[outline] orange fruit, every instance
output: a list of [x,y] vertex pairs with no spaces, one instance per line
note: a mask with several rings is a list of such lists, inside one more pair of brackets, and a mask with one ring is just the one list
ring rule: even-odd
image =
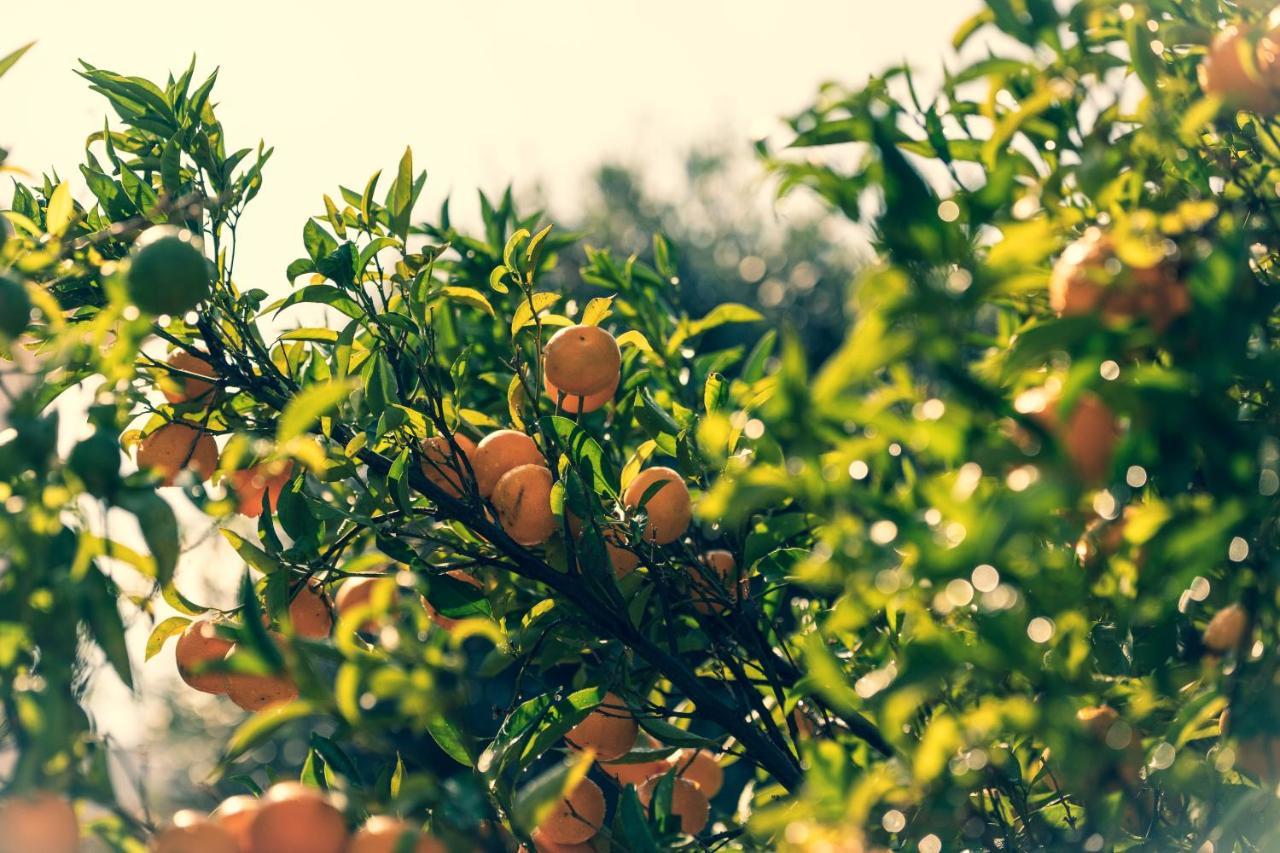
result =
[[150,848],[154,853],[239,853],[240,847],[235,837],[221,824],[193,810],[182,810],[174,814],[171,824],[153,837]]
[[226,673],[197,673],[196,668],[208,662],[223,660],[233,645],[232,641],[217,635],[215,622],[208,619],[199,619],[188,625],[175,643],[175,657],[180,677],[190,686],[199,691],[214,694],[226,694],[228,687]]
[[0,853],[75,853],[79,848],[80,827],[74,808],[69,800],[58,794],[50,792],[35,792],[28,795],[9,796],[0,800]]
[[[716,612],[721,614],[726,608],[726,600],[735,604],[749,593],[749,580],[745,575],[735,581],[736,571],[736,562],[730,551],[717,549],[704,553],[700,559],[703,568],[692,569],[692,599],[695,608],[704,613]],[[706,577],[707,572],[714,575],[715,579]]]
[[[640,559],[634,552],[627,548],[626,534],[617,528],[606,525],[601,525],[601,534],[604,541],[607,555],[616,577],[621,579],[627,576],[639,566]],[[575,539],[580,539],[582,534],[582,521],[569,512],[568,517],[569,528]]]
[[1103,230],[1094,227],[1065,249],[1053,268],[1049,288],[1051,306],[1061,316],[1096,314],[1111,322],[1123,322],[1142,318],[1158,331],[1163,331],[1173,320],[1191,310],[1190,296],[1184,284],[1178,280],[1171,265],[1162,257],[1144,265],[1124,263],[1117,253],[1115,241]]
[[631,763],[602,763],[598,765],[603,772],[615,780],[621,788],[631,784],[638,788],[650,778],[664,774],[671,769],[673,763],[668,759],[655,761]]
[[563,845],[581,844],[594,836],[603,826],[605,807],[603,794],[599,786],[588,778],[583,778],[569,794],[557,804],[537,829],[550,842]]
[[[671,802],[671,812],[680,818],[681,832],[696,836],[704,829],[709,819],[709,799],[698,786],[687,779],[676,777],[674,781]],[[637,790],[640,801],[646,808],[650,806],[657,785],[663,777],[653,777]]]
[[620,375],[610,384],[604,388],[592,394],[586,395],[574,395],[564,393],[553,384],[548,376],[544,372],[544,386],[547,393],[563,411],[571,414],[588,413],[600,409],[614,398],[620,381]]
[[542,544],[554,534],[558,522],[552,511],[550,500],[553,483],[551,472],[541,464],[525,464],[510,470],[499,480],[492,494],[492,501],[502,527],[513,540],[522,545],[531,546]]
[[[572,844],[560,844],[549,839],[541,829],[536,829],[531,833],[530,837],[533,842],[536,853],[596,853],[596,848],[587,842]],[[521,851],[527,852],[527,847],[521,847]]]
[[597,326],[576,325],[560,329],[544,345],[544,373],[549,384],[569,395],[588,397],[611,387],[616,388],[620,373],[621,353],[615,340],[611,334]]
[[1043,407],[1037,412],[1030,413],[1048,430],[1056,436],[1081,481],[1088,485],[1098,485],[1105,481],[1111,469],[1114,453],[1120,438],[1119,426],[1113,413],[1103,400],[1094,393],[1086,391],[1078,395],[1064,422],[1058,401],[1054,395],[1047,395]]
[[294,630],[299,636],[311,639],[322,639],[329,636],[333,623],[332,607],[328,597],[319,581],[311,579],[304,585],[298,588],[289,606],[289,620]]
[[175,374],[166,376],[162,389],[163,396],[172,404],[179,404],[203,399],[213,391],[218,375],[208,361],[184,350],[178,350],[169,357],[167,364],[177,370],[208,378],[200,379]]
[[240,853],[252,853],[252,826],[257,816],[261,801],[254,797],[245,795],[234,795],[225,800],[211,813],[211,818],[220,824],[236,840]]
[[229,474],[232,488],[236,495],[238,511],[247,517],[256,518],[262,514],[264,495],[268,497],[270,509],[276,511],[281,494],[292,478],[294,466],[292,460],[279,460],[274,462],[258,464],[247,469],[234,471]]
[[594,749],[598,759],[608,761],[620,758],[632,749],[637,739],[638,727],[634,717],[623,699],[614,693],[608,691],[603,698],[601,704],[576,725],[564,737],[569,746],[576,749]]
[[1076,716],[1078,721],[1091,735],[1099,739],[1104,739],[1112,726],[1120,719],[1117,711],[1107,705],[1099,705],[1079,709]]
[[[437,625],[446,630],[452,629],[459,621],[440,615],[430,604],[425,596],[420,596],[421,603],[429,618]],[[460,569],[456,569],[445,573],[451,578],[471,585],[479,589],[483,589],[483,583],[473,576]]]
[[[268,707],[293,700],[298,696],[297,686],[287,674],[258,675],[254,674],[228,673],[227,678],[227,695],[235,705],[247,711],[258,711]],[[239,646],[233,645],[226,656],[229,660],[237,651]],[[275,634],[276,643],[283,639]]]
[[[420,464],[424,475],[428,480],[452,497],[460,497],[464,492],[464,480],[467,476],[467,464],[460,459],[455,460],[453,448],[445,436],[438,435],[429,437],[422,442],[422,460]],[[469,462],[473,457],[478,445],[460,433],[454,433],[453,438],[461,453]]]
[[[346,853],[446,853],[446,848],[437,840],[421,832],[418,827],[404,820],[385,815],[371,816],[360,829],[353,835],[346,849]],[[410,847],[405,836],[411,837],[414,841]]]
[[692,519],[692,508],[690,494],[680,474],[672,469],[665,467],[654,467],[641,471],[624,490],[624,504],[631,509],[638,509],[647,492],[659,483],[663,484],[649,498],[644,508],[648,516],[643,535],[646,540],[662,544],[668,544],[678,539],[686,532]]
[[1229,107],[1246,109],[1264,114],[1272,114],[1280,110],[1280,68],[1277,64],[1277,52],[1275,31],[1260,38],[1236,26],[1229,26],[1215,37],[1198,70],[1201,87],[1206,94],[1217,96]]
[[198,427],[184,423],[175,422],[163,425],[142,439],[138,447],[136,456],[139,469],[156,471],[163,479],[162,486],[172,486],[182,470],[192,470],[201,481],[208,480],[217,469],[219,456],[218,448],[212,436]]
[[1247,612],[1239,604],[1232,604],[1219,611],[1211,618],[1204,631],[1202,639],[1206,648],[1217,653],[1224,653],[1237,649],[1245,638],[1249,629],[1249,620]]
[[708,799],[713,798],[722,787],[724,778],[723,770],[712,753],[704,749],[691,750],[685,749],[676,755],[674,763],[678,776],[697,785]]
[[546,460],[531,437],[522,432],[514,430],[500,430],[486,436],[476,447],[471,459],[478,489],[482,497],[489,498],[493,493],[499,480],[508,472],[519,466],[531,464],[547,467]]
[[349,838],[345,818],[332,804],[324,793],[296,782],[282,782],[274,785],[265,792],[251,830],[253,853],[343,853]]
[[[379,584],[387,584],[397,589],[394,578],[388,575],[380,577],[352,577],[345,580],[339,588],[335,598],[335,608],[340,618],[353,610],[369,604]],[[376,632],[378,628],[376,620],[367,620],[359,630],[369,633]]]

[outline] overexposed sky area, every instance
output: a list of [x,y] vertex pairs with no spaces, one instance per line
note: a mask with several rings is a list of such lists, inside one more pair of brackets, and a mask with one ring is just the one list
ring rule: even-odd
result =
[[9,4],[0,17],[0,55],[32,39],[37,45],[0,84],[0,146],[11,149],[11,162],[36,172],[54,167],[86,195],[77,169],[86,135],[102,127],[106,103],[71,72],[78,58],[121,73],[160,79],[198,55],[201,72],[221,67],[215,96],[231,149],[255,145],[260,137],[277,151],[242,231],[236,276],[243,287],[283,288],[286,263],[302,254],[301,229],[306,217],[322,211],[321,194],[343,184],[359,187],[379,167],[391,173],[405,145],[412,145],[418,166],[429,171],[427,202],[452,192],[464,213],[474,209],[474,187],[497,191],[510,180],[528,190],[539,182],[558,209],[573,209],[592,167],[609,156],[669,168],[690,144],[709,139],[747,140],[776,128],[776,118],[803,107],[823,80],[855,81],[903,58],[934,77],[955,27],[978,7],[974,0],[551,0],[537,5],[491,0],[453,2],[229,0],[203,6],[161,4],[143,8],[65,0],[59,3]]

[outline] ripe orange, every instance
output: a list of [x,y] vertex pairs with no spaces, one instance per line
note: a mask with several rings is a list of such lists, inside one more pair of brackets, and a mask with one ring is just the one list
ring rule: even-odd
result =
[[[454,497],[460,497],[464,492],[464,480],[467,476],[467,464],[460,459],[455,460],[453,448],[443,435],[430,436],[422,442],[422,454],[421,469],[428,480],[448,494]],[[453,438],[464,457],[469,461],[473,459],[477,446],[473,441],[460,433],[454,433]]]
[[1126,264],[1119,258],[1114,240],[1104,230],[1094,227],[1065,249],[1053,269],[1049,287],[1051,307],[1064,317],[1099,313],[1107,321],[1120,322],[1142,318],[1158,331],[1162,331],[1176,318],[1188,312],[1191,306],[1189,293],[1183,283],[1178,280],[1171,265],[1162,258],[1145,266]]
[[641,501],[652,487],[660,483],[664,484],[651,495],[645,507],[648,517],[643,533],[644,539],[661,544],[668,544],[680,538],[688,528],[692,518],[692,508],[690,494],[680,474],[672,469],[665,467],[653,467],[640,472],[624,490],[624,502],[627,507],[634,510],[640,508]]
[[[677,777],[674,782],[671,805],[671,812],[680,818],[682,832],[696,836],[704,829],[709,819],[709,799],[698,786],[687,779]],[[663,777],[655,777],[648,780],[637,792],[641,802],[646,808],[650,806],[657,785]]]
[[[596,853],[596,848],[586,842],[574,844],[560,844],[549,839],[541,829],[536,829],[531,833],[530,837],[534,844],[534,848],[537,853]],[[522,846],[521,851],[527,852],[527,848]]]
[[619,758],[629,752],[635,744],[638,733],[638,727],[634,717],[623,699],[614,693],[608,691],[603,698],[602,703],[566,734],[565,739],[569,746],[576,749],[594,749],[598,758],[604,762]]
[[514,430],[500,430],[486,436],[476,447],[471,459],[479,493],[486,498],[491,497],[499,480],[508,472],[522,465],[534,464],[546,467],[546,460],[534,441],[525,433]]
[[553,384],[548,376],[544,372],[544,386],[547,393],[557,404],[564,411],[571,414],[588,413],[600,409],[614,398],[620,381],[620,375],[610,384],[604,388],[590,395],[574,395],[564,393]]
[[1215,37],[1198,70],[1201,87],[1206,94],[1217,96],[1229,107],[1246,109],[1265,114],[1273,114],[1280,109],[1280,67],[1277,63],[1276,37],[1274,31],[1260,38],[1235,26],[1229,26]]
[[298,589],[289,605],[289,619],[295,632],[300,636],[310,639],[322,639],[329,636],[333,625],[332,607],[328,597],[319,581],[312,579]]
[[736,562],[731,552],[717,549],[704,553],[700,559],[702,566],[715,576],[716,580],[706,577],[702,568],[691,569],[692,583],[691,597],[695,608],[704,613],[722,613],[726,608],[726,599],[734,605],[749,593],[749,580],[745,575],[735,581]]
[[171,824],[153,837],[151,847],[152,853],[239,853],[240,847],[235,837],[221,824],[193,810],[182,810],[174,814]]
[[[425,596],[420,596],[421,603],[429,618],[437,625],[446,630],[452,629],[459,621],[440,615],[430,604]],[[456,569],[445,573],[451,578],[471,585],[479,589],[484,587],[480,580],[460,569]]]
[[690,750],[686,749],[677,754],[674,762],[678,776],[697,785],[708,799],[713,798],[722,787],[724,776],[723,771],[714,755],[705,749]]
[[258,814],[252,825],[251,835],[254,853],[343,853],[348,836],[345,818],[321,791],[295,782],[282,782],[274,785],[264,793]]
[[[397,590],[395,579],[389,575],[380,577],[351,577],[342,583],[335,598],[335,609],[340,617],[359,607],[367,606],[379,584],[388,585]],[[369,633],[376,632],[378,628],[376,620],[369,619],[361,626],[360,630]]]
[[245,795],[234,795],[225,800],[211,813],[211,818],[219,823],[236,840],[240,853],[252,853],[252,826],[257,816],[261,803],[257,798]]
[[599,786],[588,778],[583,778],[569,794],[556,805],[538,829],[545,838],[553,843],[565,845],[581,844],[594,836],[603,826],[605,807],[603,794]]
[[228,688],[227,675],[223,673],[196,673],[196,669],[204,663],[223,660],[233,645],[231,641],[217,635],[214,621],[207,619],[198,619],[187,626],[175,644],[175,657],[180,677],[190,686],[199,691],[214,694],[225,694]]
[[1206,648],[1217,653],[1224,653],[1237,649],[1245,638],[1249,629],[1249,620],[1247,612],[1239,604],[1232,604],[1217,612],[1208,623],[1203,634],[1203,641]]
[[[297,686],[287,674],[258,675],[252,674],[231,673],[227,674],[227,694],[233,703],[246,711],[258,711],[268,707],[293,700],[298,696]],[[238,647],[234,644],[226,655],[228,659],[236,654]],[[275,635],[277,643],[283,638]]]
[[58,794],[50,792],[35,792],[28,795],[10,796],[0,800],[0,853],[28,853],[33,850],[42,853],[75,853],[79,848],[80,827],[74,808],[69,800]]
[[186,373],[207,377],[209,379],[198,379],[180,375],[170,375],[165,377],[162,392],[169,403],[178,404],[201,400],[213,391],[218,374],[207,361],[184,350],[178,350],[171,355],[167,362],[169,366]]
[[621,366],[621,353],[615,340],[611,334],[597,326],[578,325],[561,328],[547,342],[544,348],[544,371],[549,384],[569,395],[588,397],[611,387],[616,388]]
[[1045,428],[1056,436],[1081,481],[1088,485],[1098,485],[1105,481],[1111,469],[1114,452],[1120,438],[1119,426],[1110,408],[1095,394],[1086,391],[1077,396],[1075,402],[1064,423],[1059,408],[1059,403],[1054,395],[1047,395],[1043,407],[1037,412],[1031,413]]
[[[407,821],[386,815],[371,816],[352,837],[344,853],[446,853],[446,848],[437,840],[421,832],[419,828]],[[411,847],[405,836],[415,839]]]
[[638,788],[650,778],[664,774],[670,770],[672,766],[670,758],[656,761],[629,763],[602,763],[598,765],[603,772],[615,780],[621,788],[631,784]]
[[553,484],[551,472],[541,464],[525,464],[508,471],[498,482],[492,496],[492,501],[502,527],[513,540],[525,546],[539,545],[548,540],[556,531],[556,518],[551,509],[550,497]]
[[[619,528],[601,525],[601,533],[605,543],[606,552],[616,577],[620,579],[627,576],[639,566],[640,558],[632,551],[626,547],[626,535]],[[582,521],[569,512],[568,519],[570,530],[576,539],[581,538],[582,530]]]
[[272,462],[255,465],[247,469],[234,471],[229,474],[232,487],[237,499],[237,506],[240,513],[251,518],[258,518],[262,512],[264,495],[268,497],[270,509],[276,511],[281,494],[292,478],[294,468],[292,460],[279,460]]
[[163,478],[162,486],[172,486],[182,470],[192,470],[200,480],[208,480],[217,469],[219,456],[217,447],[212,436],[198,427],[186,423],[172,422],[164,425],[143,438],[137,449],[137,464],[140,469],[154,470]]

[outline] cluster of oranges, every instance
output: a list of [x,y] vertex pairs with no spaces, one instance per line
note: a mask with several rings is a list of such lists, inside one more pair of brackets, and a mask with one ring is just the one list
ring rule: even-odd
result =
[[[139,468],[156,472],[165,486],[173,485],[184,471],[189,471],[203,482],[212,478],[218,469],[220,458],[219,449],[211,433],[198,424],[183,420],[177,420],[162,425],[142,438],[137,448],[136,459]],[[160,388],[167,401],[175,406],[195,403],[208,404],[214,401],[218,388],[218,373],[207,360],[186,350],[178,350],[169,357],[167,364],[172,372],[160,378]],[[240,513],[254,518],[261,514],[265,496],[274,511],[284,489],[293,476],[293,464],[288,459],[262,463],[230,473],[228,478]]]
[[[599,706],[566,734],[565,741],[571,750],[593,750],[599,770],[621,787],[635,786],[641,804],[649,807],[661,778],[674,771],[670,813],[680,819],[681,832],[698,835],[707,826],[710,811],[709,800],[717,794],[723,783],[723,771],[714,755],[706,750],[682,750],[665,758],[649,759],[644,755],[630,756],[640,736],[638,724],[624,700],[615,693],[608,692]],[[531,836],[540,853],[584,853],[593,849],[588,843],[602,828],[606,810],[604,794],[599,786],[589,778],[582,778],[553,809]],[[650,740],[646,750],[653,751],[654,745]]]

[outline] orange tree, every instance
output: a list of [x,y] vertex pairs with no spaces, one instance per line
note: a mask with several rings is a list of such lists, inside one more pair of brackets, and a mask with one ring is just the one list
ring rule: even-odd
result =
[[[753,309],[727,303],[696,319],[672,309],[680,267],[660,236],[650,264],[588,248],[581,278],[602,294],[580,306],[560,297],[556,267],[573,243],[505,199],[483,205],[479,231],[413,216],[423,182],[407,152],[393,178],[324,197],[282,300],[235,285],[237,227],[270,151],[228,150],[204,85],[188,72],[162,86],[88,67],[81,73],[111,102],[120,126],[94,135],[82,175],[97,202],[82,208],[58,179],[17,187],[4,247],[7,371],[37,380],[13,392],[3,444],[5,572],[0,576],[4,736],[17,758],[0,811],[0,840],[77,831],[66,798],[104,807],[92,830],[124,849],[155,832],[158,848],[197,836],[254,850],[324,850],[359,849],[659,850],[677,846],[813,850],[1005,848],[1265,849],[1277,842],[1275,529],[1280,453],[1274,408],[1280,30],[1256,4],[1177,0],[1123,3],[993,0],[956,35],[959,48],[981,33],[993,50],[951,72],[931,99],[899,68],[852,90],[831,87],[792,121],[786,148],[758,147],[784,193],[806,187],[873,232],[877,259],[853,285],[849,337],[829,361],[811,368],[795,335],[762,331],[754,348],[704,351],[700,337],[721,325],[757,322]],[[183,813],[158,827],[113,805],[103,743],[78,704],[77,623],[126,682],[131,674],[115,587],[129,573],[153,590],[119,604],[157,620],[146,653],[175,653],[185,681],[253,712],[227,744],[215,813]],[[257,517],[257,536],[224,531],[244,563],[237,608],[216,612],[186,598],[173,582],[179,536],[161,495],[186,497],[215,518]],[[253,762],[256,745],[322,724],[295,783]],[[90,431],[63,459],[56,451],[54,401],[72,385],[91,388]],[[147,554],[112,537],[104,506],[137,516]],[[476,699],[485,681],[505,691],[496,713]],[[326,324],[290,322],[299,306],[322,306]],[[120,473],[121,442],[142,470]]]

